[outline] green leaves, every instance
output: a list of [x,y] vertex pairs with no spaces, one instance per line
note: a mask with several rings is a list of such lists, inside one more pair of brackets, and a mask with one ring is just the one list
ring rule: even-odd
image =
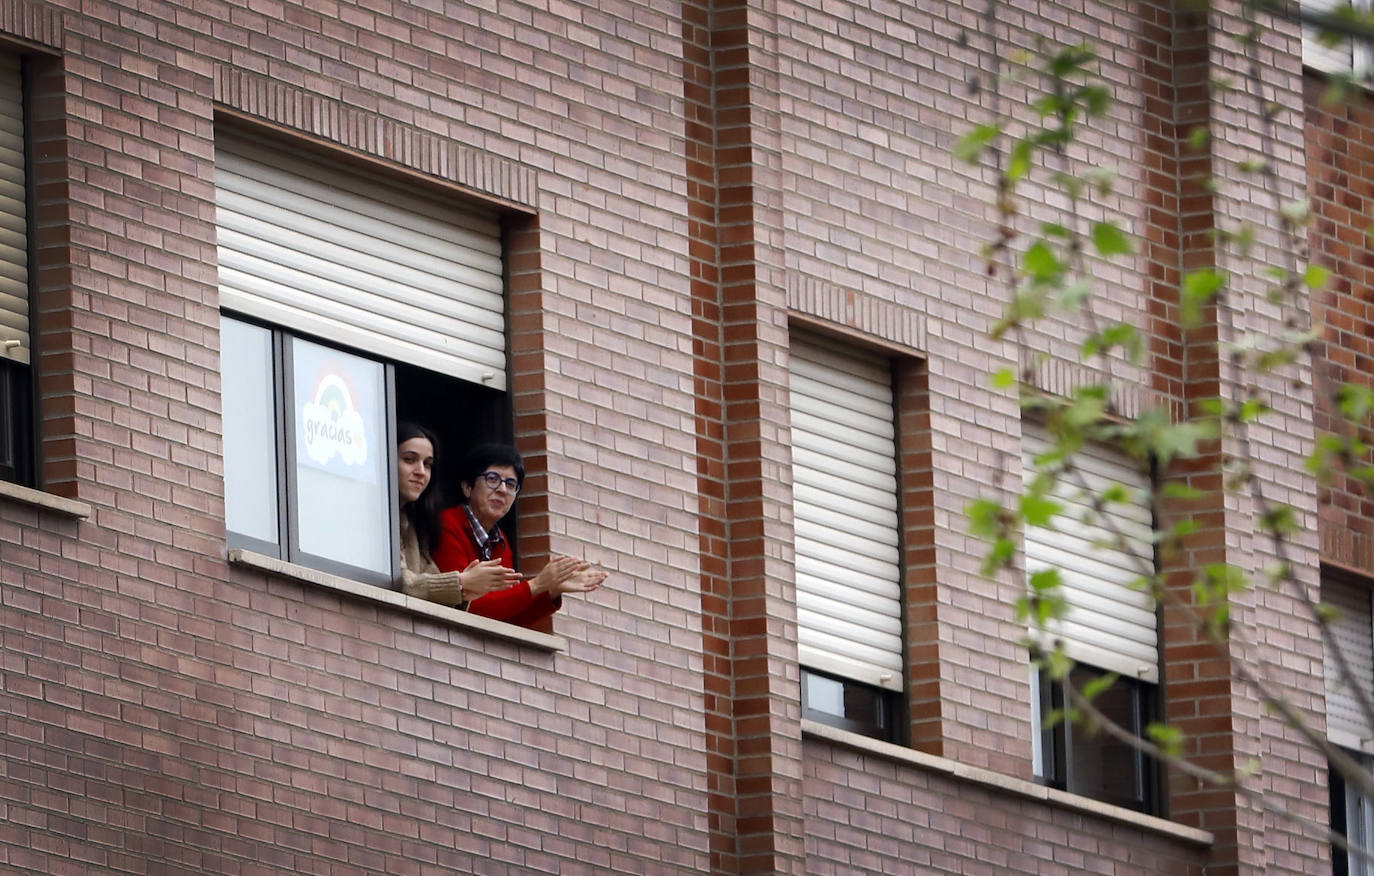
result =
[[1118,255],[1130,254],[1133,250],[1130,239],[1126,233],[1122,231],[1116,223],[1104,221],[1093,224],[1092,230],[1092,239],[1098,253],[1104,257],[1110,257]]
[[994,124],[983,124],[975,127],[961,138],[955,145],[953,150],[955,157],[961,161],[971,164],[975,164],[982,160],[983,151],[1002,134],[1002,125]]
[[1037,283],[1053,283],[1064,274],[1064,266],[1049,245],[1043,241],[1037,241],[1030,246],[1024,255],[1022,261],[1022,273],[1031,281]]
[[1180,292],[1180,318],[1185,329],[1193,329],[1200,326],[1203,307],[1212,302],[1225,285],[1225,277],[1211,267],[1192,271],[1185,275]]
[[1152,722],[1146,726],[1146,736],[1168,757],[1181,757],[1184,737],[1182,731],[1178,728],[1164,723]]

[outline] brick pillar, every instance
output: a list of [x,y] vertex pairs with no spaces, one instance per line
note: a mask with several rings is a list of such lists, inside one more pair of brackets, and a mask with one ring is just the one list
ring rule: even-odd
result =
[[785,288],[783,284],[774,11],[771,0],[722,0],[684,6],[684,93],[687,103],[686,144],[689,175],[700,530],[712,870],[720,874],[801,872],[800,708],[791,555],[790,474],[787,433]]
[[76,367],[73,334],[75,317],[69,182],[71,176],[64,75],[61,60],[39,55],[28,62],[29,90],[30,164],[33,176],[34,239],[30,247],[34,255],[34,331],[38,356],[34,364],[39,376],[37,415],[42,439],[38,449],[39,481],[45,490],[71,498],[78,498]]
[[[1261,121],[1242,74],[1237,93],[1214,93],[1208,82],[1251,66],[1232,37],[1243,26],[1231,8],[1214,7],[1210,16],[1163,3],[1140,5],[1141,74],[1146,83],[1146,255],[1149,263],[1153,387],[1179,410],[1198,415],[1206,399],[1238,399],[1246,390],[1226,345],[1242,332],[1277,337],[1282,328],[1276,312],[1260,304],[1267,289],[1255,279],[1266,265],[1284,265],[1290,248],[1274,233],[1276,205],[1261,176],[1240,172],[1239,160],[1259,157]],[[1324,799],[1301,799],[1293,778],[1320,770],[1320,760],[1282,720],[1266,715],[1257,691],[1241,681],[1235,665],[1258,668],[1257,655],[1290,665],[1319,650],[1317,630],[1291,587],[1274,591],[1259,587],[1230,598],[1232,637],[1223,649],[1212,645],[1188,609],[1195,605],[1191,584],[1208,563],[1230,563],[1255,576],[1277,556],[1255,528],[1259,507],[1247,492],[1225,492],[1226,462],[1250,455],[1267,500],[1289,503],[1315,523],[1315,489],[1301,476],[1303,441],[1311,438],[1310,371],[1301,363],[1283,379],[1261,382],[1264,395],[1279,412],[1248,432],[1246,446],[1230,439],[1207,448],[1202,456],[1161,473],[1164,479],[1197,488],[1202,496],[1189,503],[1171,503],[1161,524],[1166,528],[1186,514],[1200,526],[1176,554],[1163,558],[1171,597],[1162,610],[1165,718],[1186,736],[1184,755],[1197,765],[1228,775],[1258,757],[1264,767],[1248,784],[1271,801],[1286,795],[1289,811],[1321,823],[1326,819]],[[1206,785],[1173,769],[1169,777],[1169,814],[1173,819],[1214,833],[1208,874],[1316,872],[1325,854],[1297,824],[1272,817],[1237,792]],[[1176,292],[1186,272],[1213,267],[1232,272],[1222,308],[1207,307],[1199,327],[1181,330]],[[1293,107],[1281,94],[1294,86],[1298,44],[1292,29],[1269,21],[1260,68],[1268,99]],[[1313,672],[1275,673],[1272,688],[1314,717],[1321,708],[1321,666]],[[1292,115],[1279,119],[1275,168],[1285,200],[1301,194],[1302,172],[1288,147]],[[1314,539],[1302,534],[1288,546],[1302,588],[1316,594]],[[1238,231],[1246,221],[1255,223],[1261,241],[1252,254],[1238,256],[1216,246],[1216,231]],[[1211,137],[1200,149],[1191,144],[1192,133],[1206,127]]]

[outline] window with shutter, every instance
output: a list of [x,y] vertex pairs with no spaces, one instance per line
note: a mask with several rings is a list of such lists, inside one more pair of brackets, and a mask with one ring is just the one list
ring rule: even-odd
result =
[[1326,572],[1322,581],[1322,601],[1335,610],[1328,626],[1330,637],[1340,650],[1351,672],[1350,679],[1342,679],[1335,656],[1329,653],[1324,660],[1328,735],[1333,742],[1356,751],[1374,752],[1374,723],[1359,701],[1362,692],[1367,701],[1374,702],[1374,611],[1371,606],[1372,589],[1369,583],[1350,576]]
[[897,453],[891,368],[888,359],[797,335],[791,345],[790,374],[799,660],[807,671],[803,690],[808,716],[876,736],[892,733],[891,698],[904,690]]
[[496,213],[464,208],[408,184],[359,173],[308,153],[223,132],[216,145],[216,213],[221,301],[226,521],[230,545],[380,586],[395,586],[399,576],[394,433],[397,418],[418,420],[438,433],[455,454],[480,441],[508,440],[504,277],[500,222]]
[[0,55],[0,411],[0,479],[28,484],[34,483],[33,446],[33,356],[28,259],[28,227],[26,141],[21,62],[16,55]]
[[[1155,569],[1149,475],[1137,462],[1109,447],[1087,444],[1074,454],[1050,494],[1063,508],[1050,527],[1026,527],[1025,539],[1026,574],[1051,568],[1059,571],[1066,613],[1043,630],[1032,628],[1030,632],[1047,647],[1056,642],[1077,664],[1065,680],[1054,680],[1045,672],[1032,672],[1032,713],[1037,724],[1071,704],[1066,684],[1080,689],[1105,671],[1122,676],[1093,702],[1119,725],[1139,734],[1153,717],[1160,673],[1157,612],[1154,598],[1137,583]],[[1035,772],[1040,781],[1085,796],[1143,811],[1151,811],[1159,800],[1157,764],[1133,748],[1092,732],[1080,723],[1059,720],[1032,737]],[[1022,423],[1023,481],[1027,488],[1044,466],[1059,466],[1049,459],[1055,443],[1042,425]],[[1098,496],[1116,484],[1125,487],[1130,500],[1095,506]]]

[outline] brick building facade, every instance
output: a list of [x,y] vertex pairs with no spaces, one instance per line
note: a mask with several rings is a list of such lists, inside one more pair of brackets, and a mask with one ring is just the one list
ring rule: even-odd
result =
[[[1122,180],[1104,206],[1143,241],[1135,257],[1102,276],[1113,314],[1149,328],[1149,364],[1118,371],[1124,413],[1161,398],[1176,410],[1229,391],[1220,347],[1233,332],[1279,326],[1257,282],[1232,288],[1233,315],[1182,333],[1175,294],[1181,270],[1218,262],[1212,230],[1269,216],[1268,183],[1226,171],[1266,130],[1247,103],[1208,92],[1207,81],[1240,66],[1235,9],[1202,18],[1162,2],[1003,4],[991,24],[979,4],[784,0],[681,2],[142,2],[0,0],[0,45],[16,72],[20,226],[10,316],[26,331],[5,353],[6,482],[0,485],[0,870],[69,873],[1312,873],[1332,866],[1322,837],[1242,796],[1167,776],[1145,813],[1036,781],[1039,760],[1017,582],[984,580],[962,510],[1004,471],[1019,476],[1023,428],[1017,403],[985,378],[1018,358],[1013,344],[987,340],[1006,292],[985,275],[980,251],[994,230],[992,173],[952,159],[956,139],[995,110],[993,92],[968,85],[1038,35],[1096,42],[1119,103],[1084,141],[1093,156],[1116,155]],[[321,548],[353,519],[315,499],[306,470],[232,448],[252,411],[223,401],[256,364],[227,340],[235,330],[267,343],[266,412],[280,416],[311,340],[379,375],[378,423],[416,415],[438,422],[451,446],[479,438],[514,439],[529,467],[518,513],[521,564],[570,551],[610,569],[610,582],[533,632],[418,601],[333,567],[306,543],[311,513],[334,520]],[[849,684],[799,637],[801,488],[793,480],[794,351],[803,344],[889,372],[898,669],[856,689],[886,709],[888,742],[824,722],[803,699],[804,665]],[[1258,53],[1276,115],[1273,176],[1282,196],[1314,199],[1313,251],[1339,278],[1313,312],[1333,326],[1320,362],[1272,389],[1277,415],[1256,437],[1258,477],[1315,526],[1288,558],[1309,595],[1326,567],[1356,578],[1374,572],[1371,508],[1346,484],[1322,496],[1301,462],[1328,416],[1322,380],[1368,376],[1365,199],[1374,179],[1367,109],[1324,106],[1295,26],[1278,22]],[[1158,707],[1189,733],[1199,760],[1221,771],[1261,763],[1252,787],[1300,818],[1329,823],[1326,760],[1260,703],[1182,617],[1161,613]],[[372,322],[398,299],[318,271],[323,287],[293,287],[246,264],[336,262],[254,230],[289,208],[348,249],[379,222],[474,223],[454,248],[467,291],[496,276],[497,322],[459,343],[408,310]],[[1302,711],[1324,728],[1323,648],[1295,593],[1258,591],[1237,596],[1236,622]],[[1219,457],[1167,475],[1204,487],[1204,520],[1173,580],[1186,596],[1189,567],[1221,560],[1256,570],[1269,560],[1249,503],[1219,491]],[[1061,394],[1088,378],[1071,354],[1082,331],[1064,324],[1032,337],[1044,391]],[[319,181],[339,199],[316,211],[265,194],[274,179]],[[274,502],[234,507],[261,473]],[[398,258],[377,271],[388,283],[425,266]],[[1260,259],[1282,259],[1283,241],[1260,238]],[[1188,148],[1198,123],[1214,131],[1205,149]],[[303,439],[282,425],[269,454]],[[494,248],[489,270],[467,242]]]

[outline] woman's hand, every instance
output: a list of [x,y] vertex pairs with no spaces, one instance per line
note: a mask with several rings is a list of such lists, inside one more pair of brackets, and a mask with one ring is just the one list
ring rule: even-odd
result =
[[545,591],[554,599],[563,592],[563,587],[571,577],[590,568],[590,564],[578,558],[567,556],[558,556],[549,561],[539,573],[530,582],[531,592],[536,595]]
[[606,570],[597,568],[587,568],[571,575],[560,584],[558,591],[553,595],[561,595],[567,593],[589,593],[599,588],[609,574]]
[[462,573],[462,586],[465,600],[471,601],[490,592],[512,586],[521,580],[521,575],[514,570],[502,565],[499,560],[478,561],[474,560]]

